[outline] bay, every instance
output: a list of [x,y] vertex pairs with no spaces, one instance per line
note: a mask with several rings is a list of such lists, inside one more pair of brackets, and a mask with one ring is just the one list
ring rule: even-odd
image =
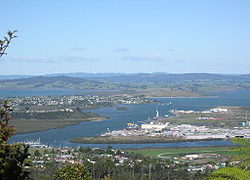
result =
[[[11,138],[9,142],[15,142],[35,140],[39,138],[42,143],[57,147],[67,146],[70,147],[82,146],[87,147],[100,147],[102,148],[108,146],[107,144],[83,144],[69,143],[68,140],[80,137],[98,135],[107,131],[107,127],[110,130],[115,130],[125,128],[129,122],[139,123],[149,118],[155,117],[156,109],[160,112],[160,115],[168,115],[170,109],[197,110],[203,110],[217,106],[223,105],[230,106],[250,106],[250,90],[233,90],[220,93],[213,93],[217,97],[189,98],[156,98],[160,103],[150,104],[142,104],[120,105],[126,107],[126,111],[117,110],[116,107],[103,108],[91,111],[110,117],[110,119],[96,122],[83,122],[79,124],[56,129],[33,133],[21,134],[16,135]],[[180,147],[209,146],[231,145],[230,141],[221,140],[217,141],[206,141],[184,142],[165,143],[143,144],[110,144],[112,147],[121,149],[126,148],[146,148]],[[171,102],[171,105],[166,105]]]

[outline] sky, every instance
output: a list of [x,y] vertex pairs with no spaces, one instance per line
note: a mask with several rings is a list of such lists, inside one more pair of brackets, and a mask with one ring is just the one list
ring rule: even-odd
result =
[[244,0],[21,0],[1,0],[0,38],[5,37],[7,30],[17,30],[17,38],[13,40],[7,51],[8,55],[0,59],[0,75],[21,74],[36,75],[54,73],[83,72],[92,73],[135,73],[142,72],[147,73],[156,72],[179,73],[198,73],[245,74],[250,72],[250,0]]

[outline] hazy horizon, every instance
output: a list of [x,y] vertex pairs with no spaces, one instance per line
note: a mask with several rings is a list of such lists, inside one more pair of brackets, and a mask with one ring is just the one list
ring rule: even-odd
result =
[[135,72],[129,73],[131,72],[123,72],[125,73],[119,72],[86,72],[56,72],[54,73],[35,74],[4,74],[0,74],[0,76],[41,76],[54,75],[77,74],[94,74],[92,75],[99,74],[118,74],[125,75],[142,74],[171,74],[175,75],[182,74],[207,74],[230,75],[249,75],[250,73],[215,73],[199,72],[200,73],[194,72],[187,72],[179,73],[161,72]]

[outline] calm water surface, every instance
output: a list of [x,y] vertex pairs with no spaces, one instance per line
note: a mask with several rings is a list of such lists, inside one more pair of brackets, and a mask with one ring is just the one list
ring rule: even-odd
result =
[[[102,148],[107,146],[107,144],[81,144],[69,143],[68,140],[74,138],[86,136],[91,136],[100,134],[106,132],[108,127],[111,130],[115,130],[125,128],[128,122],[139,122],[155,116],[155,111],[157,108],[161,115],[165,115],[169,114],[169,109],[198,110],[203,110],[217,106],[221,105],[240,106],[250,106],[250,90],[236,90],[232,91],[228,91],[223,93],[217,93],[220,97],[206,98],[160,98],[156,99],[161,103],[151,104],[127,105],[122,105],[128,109],[127,111],[120,111],[113,107],[104,108],[96,110],[91,111],[108,116],[111,118],[103,121],[95,122],[83,122],[79,124],[51,130],[33,133],[23,134],[13,136],[10,141],[13,142],[21,141],[34,140],[40,138],[41,142],[47,144],[55,146],[77,146],[94,147],[98,147]],[[232,144],[228,141],[222,140],[217,141],[207,141],[185,142],[167,143],[145,144],[110,144],[115,148],[123,149],[124,148],[153,148],[174,147],[215,146],[228,145]],[[171,101],[172,105],[168,106],[166,104]]]

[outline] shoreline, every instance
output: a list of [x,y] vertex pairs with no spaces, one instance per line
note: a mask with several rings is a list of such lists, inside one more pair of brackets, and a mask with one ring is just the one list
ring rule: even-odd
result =
[[[204,141],[208,141],[225,140],[230,140],[228,139],[217,138],[207,139],[172,139],[174,140],[168,139],[163,139],[165,138],[159,139],[153,139],[135,140],[130,139],[128,140],[123,140],[111,139],[107,140],[93,139],[86,139],[89,138],[100,138],[100,136],[95,136],[97,137],[85,137],[73,139],[69,140],[70,143],[87,144],[149,144],[166,143],[183,142],[187,142]],[[102,136],[101,138],[103,138]],[[133,137],[134,139],[134,136]]]
[[159,97],[151,96],[147,96],[144,98],[149,98],[153,99],[160,98],[164,99],[165,98],[169,99],[180,98],[217,98],[220,96],[215,95],[217,96],[163,96]]
[[[104,134],[103,136],[99,135],[96,136],[82,137],[71,139],[68,141],[73,143],[88,144],[151,144],[160,143],[183,142],[203,141],[224,140],[228,140],[231,138],[226,138],[226,136],[217,136],[211,137],[207,136],[197,137],[188,137],[191,138],[197,138],[195,139],[185,139],[185,137],[178,136],[180,137],[170,135],[168,136],[149,136],[144,134],[144,135],[137,134],[131,135],[131,133],[126,133],[126,130],[124,136],[117,134]],[[245,109],[241,110],[241,107],[237,106],[219,106],[214,108],[226,108],[229,113],[225,114],[225,113],[216,114],[216,115],[220,121],[220,115],[221,117],[222,115],[224,124],[229,126],[230,127],[231,124],[227,124],[229,120],[232,124],[232,120],[230,118],[234,117],[235,113],[246,114],[244,113],[248,111]],[[193,124],[197,123],[196,121],[201,121],[201,120],[194,117],[200,117],[199,111],[198,116],[196,112],[195,115],[196,116],[187,114],[181,115],[184,117],[177,117],[178,121],[182,123]],[[175,119],[169,117],[167,117],[166,120],[167,122],[171,122],[175,125]],[[203,119],[203,124],[207,123],[211,123],[212,122],[209,118],[204,120]],[[187,123],[191,118],[192,122]],[[211,117],[215,117],[212,113]],[[219,121],[215,120],[213,120],[217,123]],[[207,127],[210,127],[209,124],[207,124]],[[195,121],[192,119],[198,119]]]

